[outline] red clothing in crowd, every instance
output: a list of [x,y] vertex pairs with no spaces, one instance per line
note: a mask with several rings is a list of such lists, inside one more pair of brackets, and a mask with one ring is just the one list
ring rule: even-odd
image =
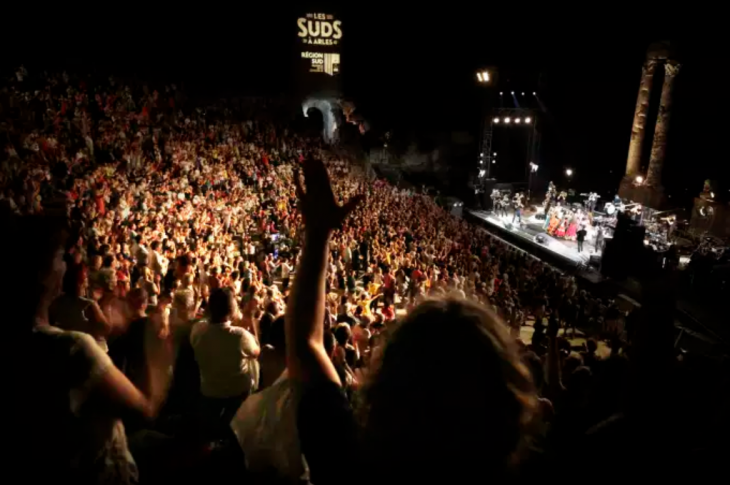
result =
[[100,215],[103,216],[105,215],[105,204],[104,199],[102,195],[97,195],[96,198],[97,209]]
[[412,273],[412,279],[414,279],[416,281],[420,281],[423,276],[423,274],[419,269],[415,269]]

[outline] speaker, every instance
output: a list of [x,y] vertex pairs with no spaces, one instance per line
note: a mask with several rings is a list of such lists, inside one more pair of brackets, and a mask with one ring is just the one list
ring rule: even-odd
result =
[[598,269],[601,267],[601,256],[597,255],[590,255],[589,260],[589,266]]
[[604,276],[616,279],[624,279],[630,275],[634,276],[642,273],[646,263],[644,257],[644,248],[645,228],[639,225],[623,213],[619,213],[613,239],[607,241],[602,260],[601,271]]

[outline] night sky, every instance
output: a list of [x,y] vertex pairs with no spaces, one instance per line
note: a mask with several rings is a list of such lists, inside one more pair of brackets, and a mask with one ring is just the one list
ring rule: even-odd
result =
[[[206,3],[157,10],[114,7],[115,11],[64,10],[16,14],[23,22],[6,24],[6,39],[15,39],[1,58],[4,71],[22,61],[31,68],[67,68],[71,71],[95,69],[147,79],[177,82],[198,93],[273,93],[290,91],[293,86],[292,59],[296,43],[296,17],[308,11],[322,10],[336,14],[343,22],[342,78],[346,95],[355,100],[376,131],[392,130],[414,136],[427,150],[448,131],[467,131],[478,137],[480,105],[474,75],[476,68],[493,65],[519,75],[526,92],[538,91],[550,112],[542,119],[544,129],[540,160],[541,176],[559,181],[565,167],[574,168],[577,190],[617,188],[625,166],[630,130],[645,50],[651,41],[667,39],[676,43],[682,68],[676,90],[664,186],[679,206],[701,191],[703,179],[716,179],[727,193],[730,161],[726,150],[728,101],[722,64],[728,42],[721,40],[722,29],[715,30],[712,13],[702,12],[702,23],[689,20],[693,12],[677,12],[660,18],[642,14],[631,20],[625,11],[607,12],[569,9],[533,13],[527,5],[499,13],[489,4],[473,3],[469,7],[411,8],[399,4],[358,2],[334,8],[320,3],[295,9],[269,3],[252,10],[247,2],[237,7],[215,7]],[[453,164],[472,163],[471,158]]]

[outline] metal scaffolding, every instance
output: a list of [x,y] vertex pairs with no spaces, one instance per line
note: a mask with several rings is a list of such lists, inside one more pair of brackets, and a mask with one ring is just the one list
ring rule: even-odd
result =
[[530,165],[537,158],[540,139],[540,135],[537,127],[538,121],[537,110],[530,108],[524,108],[511,107],[507,108],[494,108],[488,110],[484,120],[480,148],[480,170],[485,170],[486,172],[484,179],[491,179],[491,168],[494,157],[492,152],[493,140],[493,128],[495,123],[495,119],[499,119],[501,124],[506,117],[512,120],[518,118],[522,120],[526,119],[530,119],[531,130],[528,133],[528,148],[526,158],[524,163],[525,167],[525,181],[529,177]]

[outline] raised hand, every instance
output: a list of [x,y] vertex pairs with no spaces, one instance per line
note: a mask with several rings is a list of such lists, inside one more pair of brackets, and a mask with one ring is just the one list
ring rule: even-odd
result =
[[339,227],[345,219],[364,198],[360,195],[354,197],[341,206],[337,204],[326,169],[322,161],[310,158],[303,163],[304,180],[306,185],[306,192],[299,175],[295,177],[296,187],[300,208],[305,224],[307,234],[327,235]]

